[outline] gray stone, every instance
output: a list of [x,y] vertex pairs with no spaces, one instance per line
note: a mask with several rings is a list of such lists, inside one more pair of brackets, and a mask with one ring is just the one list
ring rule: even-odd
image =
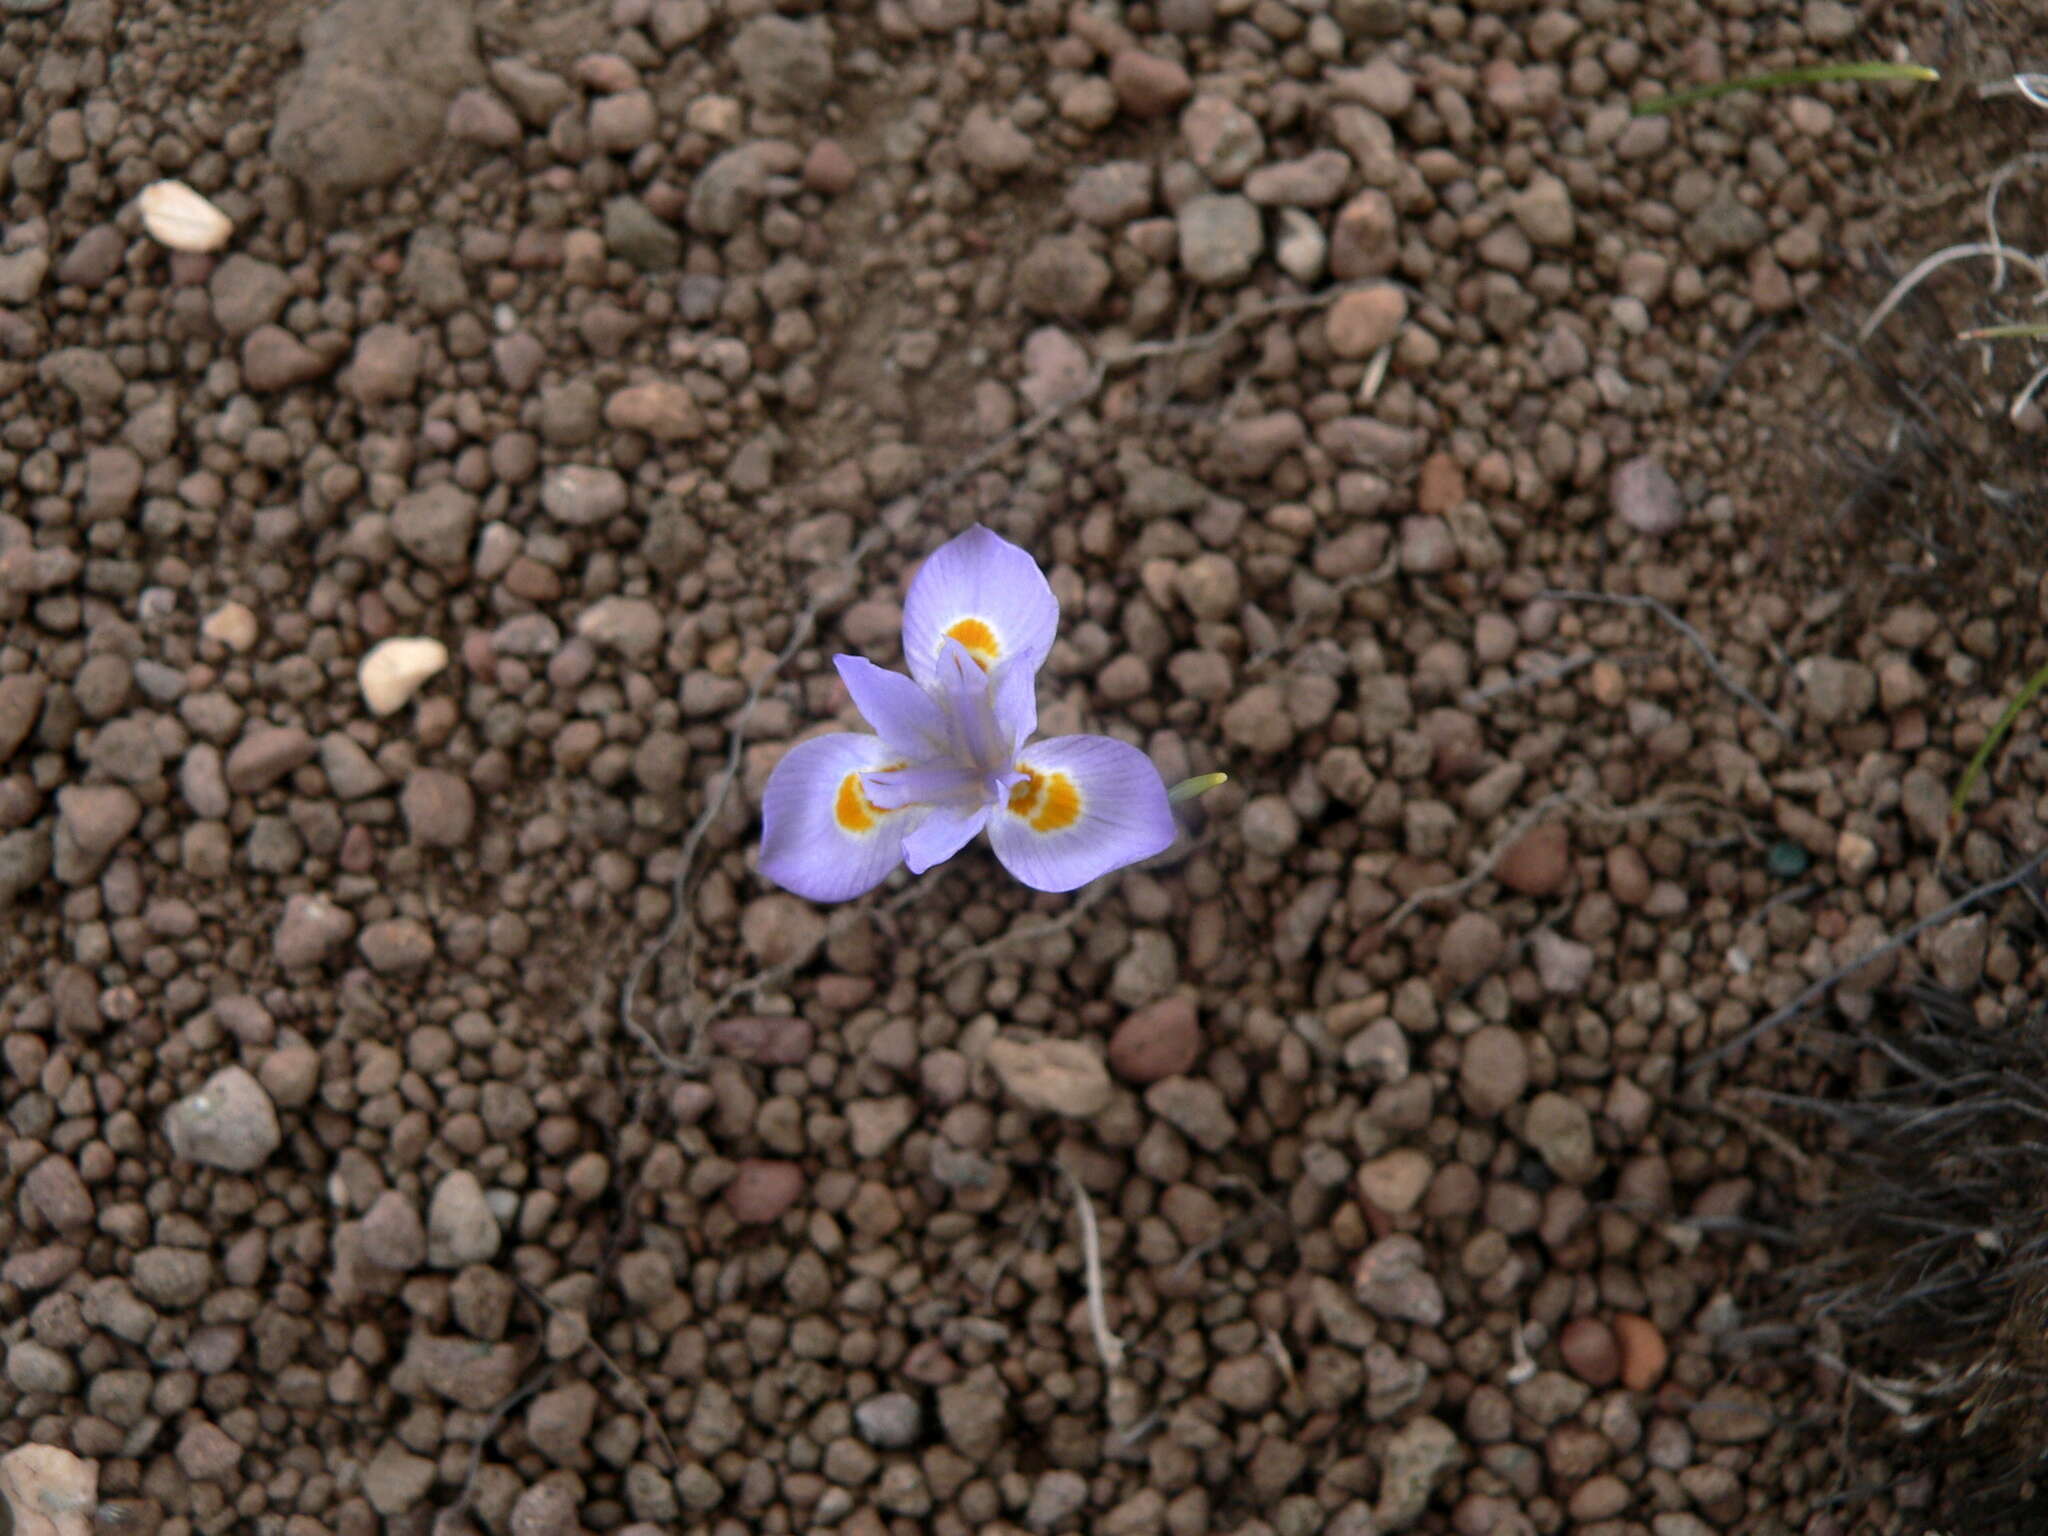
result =
[[273,939],[273,953],[281,966],[291,969],[323,963],[341,949],[356,932],[356,917],[321,893],[294,893],[288,900]]
[[1432,1328],[1439,1326],[1447,1312],[1442,1289],[1428,1268],[1428,1256],[1415,1236],[1399,1232],[1376,1242],[1360,1257],[1353,1276],[1356,1296],[1369,1309],[1383,1316]]
[[8,1383],[21,1392],[46,1394],[53,1397],[68,1396],[76,1390],[78,1379],[76,1367],[68,1356],[32,1338],[22,1338],[8,1346],[5,1371]]
[[363,1495],[378,1514],[389,1518],[403,1515],[418,1506],[432,1488],[436,1474],[436,1462],[412,1453],[396,1440],[386,1440],[363,1471]]
[[1182,139],[1187,143],[1191,160],[1214,185],[1226,188],[1236,187],[1265,158],[1265,140],[1256,120],[1242,108],[1220,96],[1197,96],[1183,111],[1180,124]]
[[1120,160],[1094,166],[1077,174],[1065,197],[1066,208],[1082,221],[1104,228],[1114,228],[1150,212],[1153,202],[1154,172],[1150,164],[1141,160]]
[[475,498],[451,482],[441,482],[401,498],[393,512],[390,527],[393,535],[406,552],[422,563],[442,570],[460,569],[467,561],[479,509]]
[[270,155],[324,203],[357,190],[383,185],[424,162],[439,135],[450,99],[482,76],[468,0],[336,0],[310,18],[298,31],[304,63],[284,91],[270,137]]
[[1393,1436],[1380,1457],[1380,1491],[1373,1514],[1380,1531],[1390,1533],[1407,1530],[1421,1519],[1439,1482],[1450,1469],[1460,1452],[1457,1434],[1434,1417],[1423,1416],[1402,1427]]
[[1806,713],[1818,724],[1829,727],[1854,723],[1870,712],[1877,700],[1876,676],[1872,669],[1861,663],[1823,655],[1804,659],[1794,671],[1805,689]]
[[96,877],[115,847],[135,828],[143,809],[133,793],[125,787],[109,785],[69,786],[58,791],[58,817],[52,864],[58,879],[68,885],[79,885]]
[[854,1408],[854,1421],[857,1432],[869,1444],[882,1450],[900,1450],[915,1446],[923,1430],[922,1409],[917,1399],[905,1391],[888,1391],[867,1399]]
[[258,328],[276,320],[295,291],[295,281],[282,268],[236,251],[224,258],[208,279],[208,291],[216,324],[232,339],[240,340]]
[[1597,1175],[1601,1166],[1589,1114],[1575,1099],[1554,1091],[1545,1091],[1531,1101],[1522,1130],[1522,1137],[1539,1155],[1554,1174],[1571,1184],[1584,1184]]
[[532,65],[515,57],[495,59],[489,67],[491,80],[528,124],[538,128],[545,128],[559,112],[573,104],[576,98],[575,88],[559,75]]
[[131,1279],[136,1292],[146,1301],[162,1310],[174,1311],[197,1305],[213,1288],[213,1262],[206,1253],[195,1249],[158,1246],[145,1249],[135,1256],[131,1269]]
[[1631,529],[1654,538],[1674,532],[1685,520],[1684,500],[1675,480],[1654,457],[1643,455],[1626,460],[1615,468],[1609,485],[1613,510]]
[[1769,236],[1769,225],[1762,215],[1727,191],[1723,191],[1702,206],[1685,228],[1684,239],[1688,251],[1700,262],[1707,263],[1743,256],[1759,247]]
[[1006,1426],[1008,1393],[993,1366],[983,1365],[938,1390],[938,1410],[942,1428],[953,1449],[973,1463],[986,1463],[1002,1442]]
[[251,1073],[239,1066],[229,1066],[215,1073],[200,1090],[177,1101],[165,1114],[164,1129],[175,1155],[188,1161],[233,1172],[249,1173],[263,1166],[281,1143],[282,1135],[275,1108],[266,1090]]
[[46,382],[60,386],[73,395],[85,410],[106,410],[118,403],[127,383],[119,368],[102,352],[88,347],[65,347],[49,353],[37,363],[38,376]]
[[569,527],[587,527],[604,522],[624,512],[628,506],[629,492],[625,480],[617,471],[604,467],[581,465],[560,465],[548,471],[541,488],[541,506],[552,517]]
[[34,302],[42,287],[51,264],[50,254],[45,246],[30,246],[20,250],[0,255],[0,304],[26,305]]
[[13,831],[0,836],[0,911],[5,911],[25,896],[34,894],[50,871],[53,855],[51,834],[46,824]]
[[1192,279],[1207,286],[1222,287],[1234,285],[1249,276],[1263,248],[1264,236],[1260,211],[1249,198],[1233,195],[1207,195],[1191,198],[1181,206],[1176,219],[1181,265]]
[[376,1199],[360,1221],[363,1257],[375,1266],[402,1273],[411,1271],[425,1261],[427,1252],[426,1228],[412,1201],[397,1189],[386,1189]]
[[648,599],[614,595],[599,600],[579,616],[575,627],[577,634],[606,649],[616,652],[634,665],[645,665],[657,655],[665,636],[665,625],[659,608]]
[[503,1237],[475,1173],[459,1168],[445,1175],[434,1191],[427,1215],[427,1262],[435,1268],[454,1270],[476,1263],[489,1263],[497,1254]]
[[638,198],[624,195],[606,200],[603,215],[603,234],[607,250],[642,271],[663,271],[675,267],[682,258],[683,244],[680,233],[652,212]]
[[806,24],[775,14],[757,16],[741,27],[729,49],[748,94],[763,106],[800,111],[817,107],[829,97],[835,76],[830,26],[822,17]]
[[1215,1152],[1227,1147],[1235,1138],[1237,1126],[1218,1088],[1205,1078],[1174,1076],[1155,1083],[1145,1093],[1146,1106],[1206,1151]]

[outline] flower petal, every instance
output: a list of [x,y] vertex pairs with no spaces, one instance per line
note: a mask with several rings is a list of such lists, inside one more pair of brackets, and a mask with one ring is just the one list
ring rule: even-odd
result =
[[1028,666],[1021,658],[998,664],[990,676],[992,702],[997,728],[1007,739],[1010,756],[1014,756],[1037,730],[1036,667]]
[[953,806],[934,807],[916,829],[904,840],[903,855],[906,865],[913,874],[920,874],[954,855],[987,824],[993,811],[987,805],[970,809]]
[[947,749],[947,721],[943,710],[926,691],[908,677],[880,667],[862,657],[842,654],[834,657],[835,666],[857,709],[887,747],[900,756],[920,761],[942,755]]
[[977,526],[948,542],[927,558],[913,580],[905,601],[903,643],[906,665],[912,677],[928,688],[939,682],[939,655],[947,639],[958,640],[984,668],[1028,657],[1027,668],[1035,672],[1051,648],[1057,629],[1058,603],[1044,575],[1027,552],[986,529]]
[[900,760],[879,737],[856,733],[834,733],[798,743],[774,766],[763,793],[763,831],[759,865],[762,875],[801,897],[820,902],[846,900],[875,887],[901,862],[903,842],[928,814],[920,807],[889,811],[876,806],[866,793],[861,774],[896,765]]
[[1018,768],[1025,776],[991,818],[990,837],[999,860],[1025,885],[1047,892],[1071,891],[1108,872],[1162,852],[1173,842],[1177,829],[1164,782],[1145,754],[1137,748],[1103,736],[1078,735],[1052,738],[1029,745],[1018,756]]

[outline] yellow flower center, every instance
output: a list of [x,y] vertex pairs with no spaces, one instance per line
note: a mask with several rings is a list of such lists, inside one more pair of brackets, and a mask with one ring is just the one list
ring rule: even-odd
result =
[[1001,646],[992,627],[981,619],[970,617],[957,620],[944,631],[945,637],[958,641],[985,672],[1000,656]]

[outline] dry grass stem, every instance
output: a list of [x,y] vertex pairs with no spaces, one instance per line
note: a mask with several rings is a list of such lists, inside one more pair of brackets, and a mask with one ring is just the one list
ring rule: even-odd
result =
[[1584,602],[1645,609],[1654,612],[1684,636],[1699,654],[1711,674],[1723,688],[1761,714],[1780,734],[1790,739],[1794,734],[1788,723],[1769,706],[1738,682],[1720,661],[1699,631],[1667,605],[1654,598],[1637,594],[1611,594],[1553,589],[1546,589],[1537,596],[1557,601]]
[[1802,989],[1796,996],[1733,1038],[1690,1060],[1681,1071],[1687,1076],[1726,1059],[1806,1011],[1847,976],[1867,964],[1892,953],[1980,903],[2026,882],[2048,861],[2048,850],[2035,854],[2007,874],[1973,888],[1940,909],[1912,923],[1874,949],[1834,969]]
[[2048,270],[2041,261],[1994,242],[1969,242],[1948,247],[1927,257],[1902,276],[1859,329],[1857,341],[1867,343],[1899,304],[1934,272],[1955,261],[1978,257],[1991,258],[2000,262],[2000,272],[2007,261],[2026,270],[2039,282],[2048,288]]

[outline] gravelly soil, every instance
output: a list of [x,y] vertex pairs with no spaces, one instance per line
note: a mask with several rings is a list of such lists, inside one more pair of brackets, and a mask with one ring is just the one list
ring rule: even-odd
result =
[[[1986,171],[2024,138],[2024,103],[1833,85],[1632,117],[1632,102],[1768,67],[1898,54],[1997,73],[1940,6],[1734,0],[1182,0],[1070,7],[1044,0],[618,0],[608,7],[343,0],[329,8],[3,0],[0,22],[0,1030],[7,1137],[0,1177],[0,1442],[55,1444],[97,1463],[101,1528],[150,1533],[1000,1532],[1682,1536],[1919,1530],[1942,1489],[1861,1409],[1835,1339],[1775,1286],[1832,1149],[1737,1090],[1825,1079],[1784,1043],[1703,1064],[1776,1006],[2044,842],[2029,736],[1954,836],[1946,797],[2039,645],[2030,547],[1971,538],[1967,506],[1918,543],[1912,494],[1817,522],[1845,436],[1891,419],[1820,339],[1884,292],[1870,272],[1969,233]],[[1146,749],[1167,779],[1226,770],[1168,856],[1069,898],[1021,891],[980,851],[830,912],[774,891],[753,870],[761,783],[793,740],[854,722],[830,656],[896,661],[903,587],[922,555],[977,520],[1034,552],[1063,604],[1041,728],[1109,732]],[[1859,1022],[1921,972],[1993,1014],[2028,994],[2037,958],[1979,913],[1853,975],[1824,1005]],[[189,182],[236,224],[219,254],[172,253],[145,235],[134,195],[163,177]],[[446,665],[365,684],[365,658],[391,639],[439,641]],[[2000,398],[1973,452],[2018,462]],[[1933,454],[1946,497],[1982,482]]]

